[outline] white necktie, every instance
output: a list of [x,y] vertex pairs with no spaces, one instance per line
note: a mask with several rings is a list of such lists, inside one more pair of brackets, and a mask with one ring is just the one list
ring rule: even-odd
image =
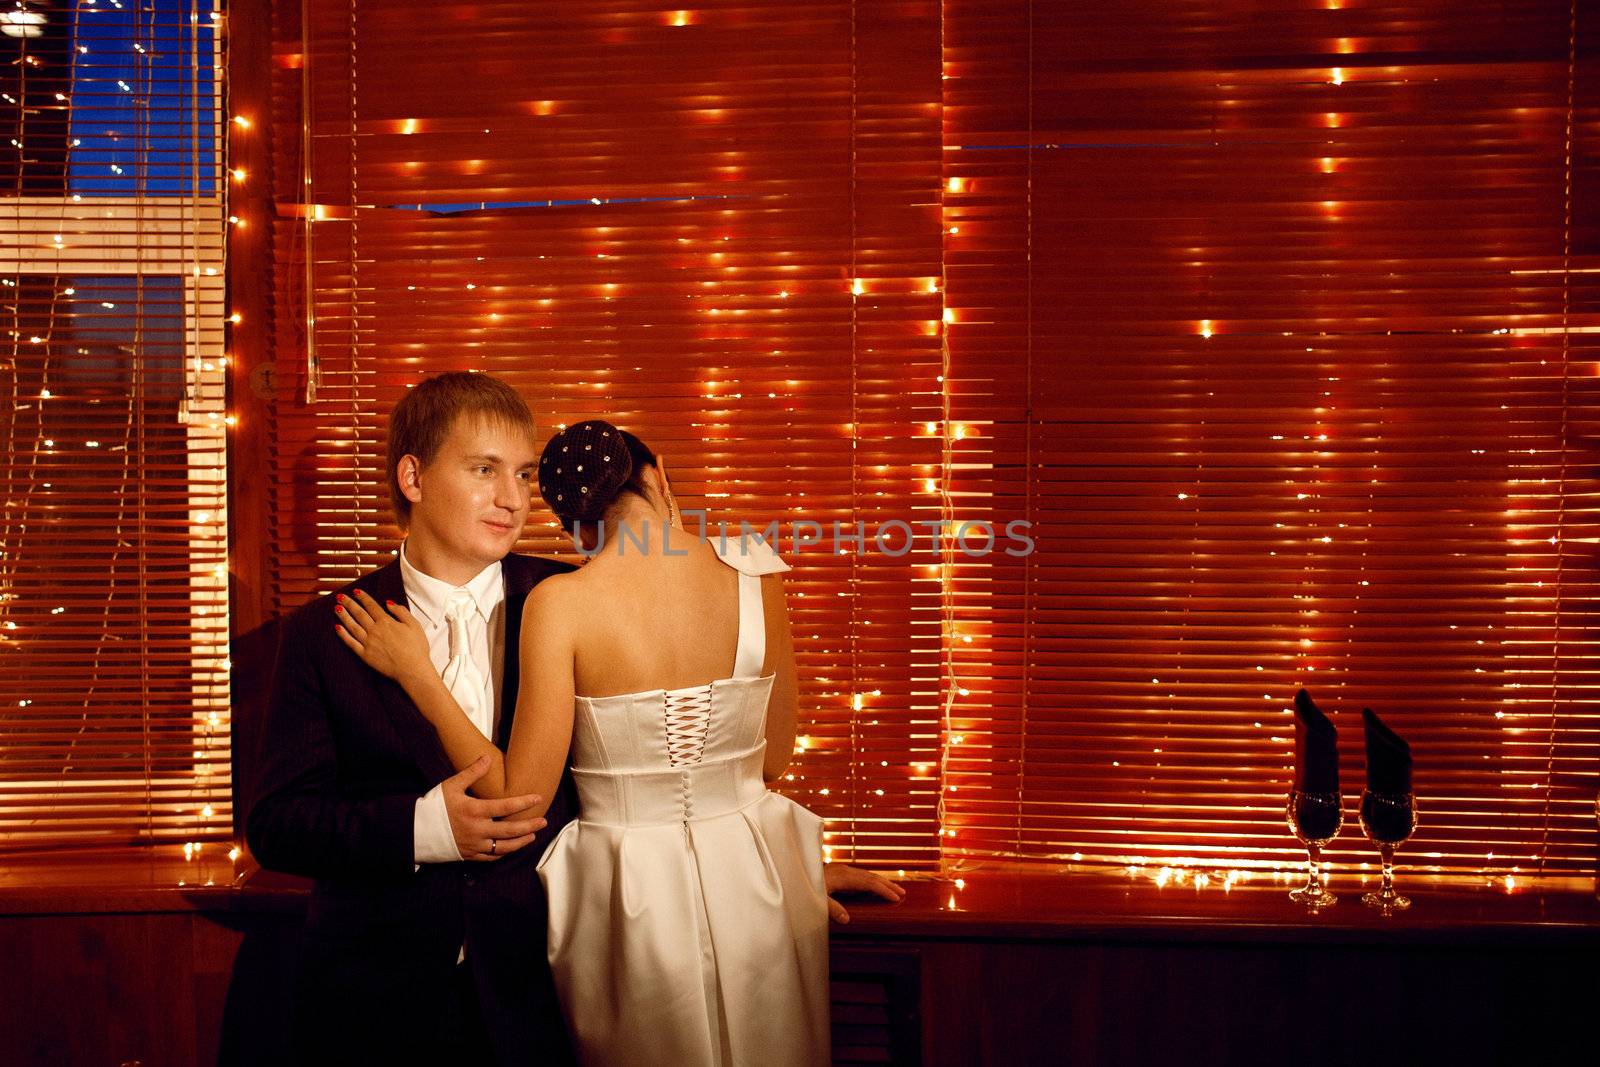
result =
[[442,679],[464,713],[480,730],[484,730],[482,707],[484,691],[484,679],[472,656],[468,621],[477,610],[476,603],[470,593],[464,590],[455,590],[447,600],[445,610],[450,636],[450,657],[442,673]]

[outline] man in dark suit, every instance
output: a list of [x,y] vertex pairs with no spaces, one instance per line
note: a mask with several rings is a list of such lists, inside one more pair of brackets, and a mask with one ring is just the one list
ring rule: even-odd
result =
[[[538,798],[477,799],[466,792],[486,765],[455,774],[433,729],[398,685],[366,667],[336,636],[338,597],[322,597],[299,609],[285,623],[264,732],[258,789],[246,823],[247,842],[263,866],[314,878],[297,994],[296,1045],[306,1063],[537,1064],[569,1062],[571,1055],[546,960],[544,895],[536,871],[537,858],[576,808],[569,777],[542,819],[521,816]],[[430,653],[459,704],[502,749],[509,738],[516,697],[521,609],[532,586],[570,565],[511,553],[527,517],[537,453],[531,414],[514,389],[484,374],[439,375],[410,390],[391,416],[388,467],[391,495],[406,538],[395,561],[345,587],[409,606],[429,633]]]

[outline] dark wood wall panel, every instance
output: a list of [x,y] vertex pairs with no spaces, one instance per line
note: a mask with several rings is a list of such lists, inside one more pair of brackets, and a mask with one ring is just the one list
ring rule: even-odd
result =
[[[293,967],[304,910],[298,906],[244,905],[244,910],[174,910],[96,914],[21,914],[0,896],[0,1056],[3,1067],[207,1067],[218,1064],[282,1067],[292,1062],[289,1046]],[[107,911],[119,905],[108,897]]]
[[[1595,1048],[1588,994],[1567,976],[1593,972],[1593,945],[1506,947],[1415,945],[1218,945],[924,941],[918,944],[922,966],[922,1042],[926,1067],[967,1067],[974,1064],[1188,1065],[1295,1064],[1299,1067],[1369,1063],[1538,1064],[1592,1062]],[[906,941],[872,943],[880,949],[906,948]]]
[[[1593,928],[1578,927],[1565,939],[1539,935],[1530,944],[1468,936],[1459,943],[1368,935],[1336,944],[1285,936],[1273,927],[1239,941],[1215,940],[1202,929],[1174,940],[1141,933],[989,938],[970,923],[952,936],[835,931],[833,1004],[836,1063],[925,1064],[929,1067],[1030,1064],[1118,1065],[1295,1063],[1298,1067],[1359,1063],[1544,1064],[1592,1062],[1595,1047],[1591,994],[1596,938]],[[288,1063],[289,1006],[298,914],[239,913],[0,916],[0,1061],[9,1067],[277,1065]]]

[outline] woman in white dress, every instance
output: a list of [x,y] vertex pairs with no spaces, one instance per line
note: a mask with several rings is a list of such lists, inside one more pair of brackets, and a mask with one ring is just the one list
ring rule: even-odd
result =
[[819,818],[765,786],[783,773],[793,752],[797,695],[795,658],[780,576],[787,567],[760,539],[709,542],[684,532],[660,462],[639,439],[599,419],[557,433],[545,448],[537,473],[545,502],[592,556],[585,567],[541,582],[525,603],[520,639],[521,685],[505,757],[466,718],[429,662],[422,633],[403,607],[365,603],[348,612],[347,643],[372,666],[398,679],[435,728],[458,769],[487,756],[490,767],[473,789],[479,796],[553,795],[569,756],[580,799],[579,817],[560,833],[539,863],[549,900],[549,955],[570,1031],[584,1063],[820,1065],[829,1062],[828,919]]

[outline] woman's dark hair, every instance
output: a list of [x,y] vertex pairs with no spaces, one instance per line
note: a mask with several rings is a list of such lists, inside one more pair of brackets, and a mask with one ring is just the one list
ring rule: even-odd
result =
[[648,500],[641,474],[644,467],[656,465],[656,456],[638,437],[603,420],[589,419],[572,425],[552,436],[542,452],[538,471],[541,496],[564,528],[572,531],[577,523],[598,523],[621,495],[630,492]]

